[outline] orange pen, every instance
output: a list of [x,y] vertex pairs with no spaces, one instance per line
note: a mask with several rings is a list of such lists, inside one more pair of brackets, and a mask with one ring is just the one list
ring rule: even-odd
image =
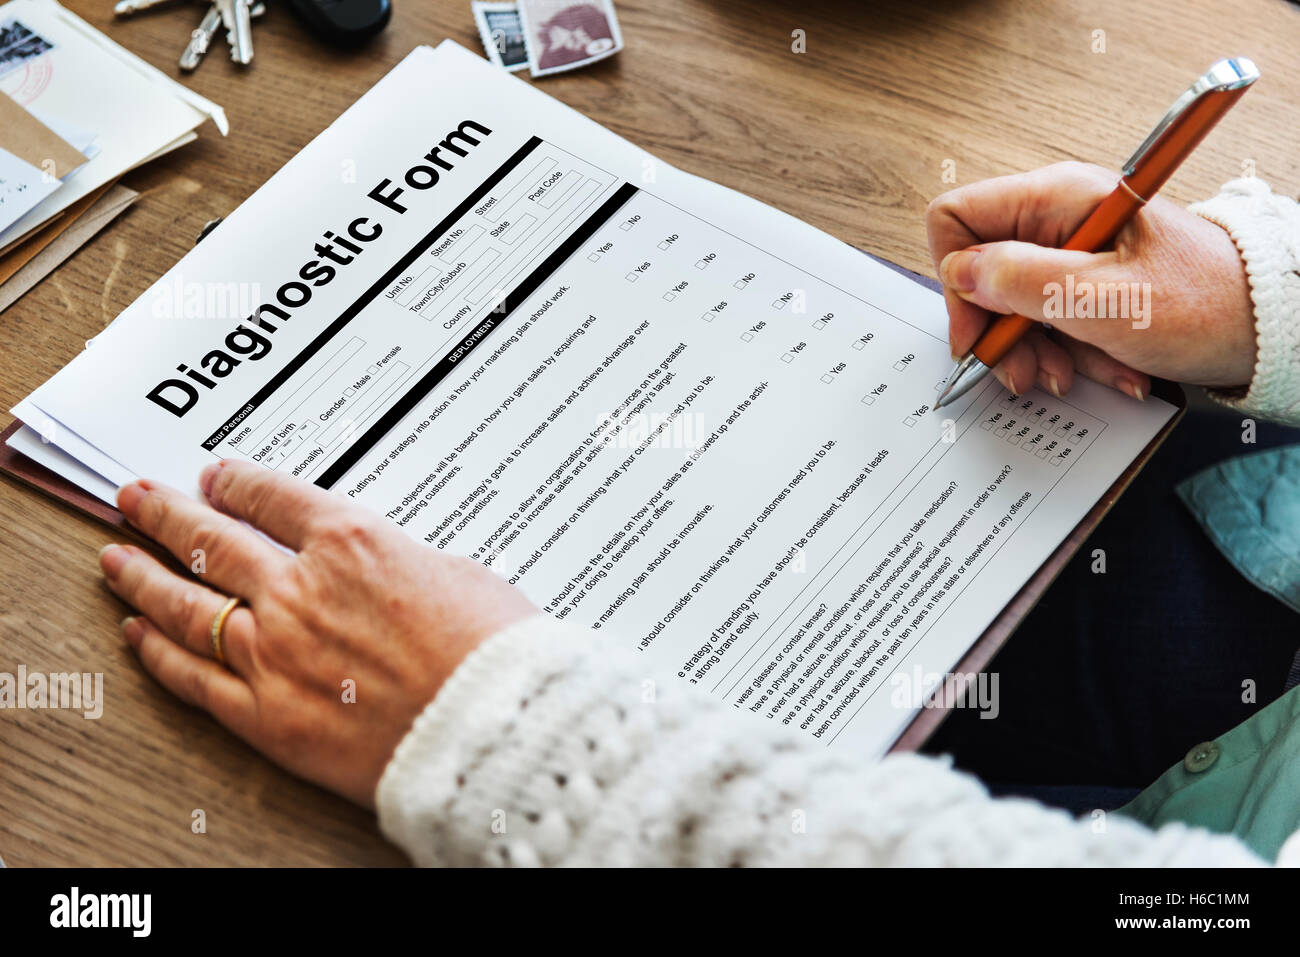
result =
[[[1157,192],[1239,98],[1261,75],[1252,60],[1243,57],[1219,60],[1178,99],[1122,169],[1117,186],[1073,234],[1063,249],[1094,252],[1108,246],[1119,232]],[[1021,315],[1004,315],[992,321],[968,354],[958,361],[935,402],[936,410],[955,401],[990,372],[1035,323]]]

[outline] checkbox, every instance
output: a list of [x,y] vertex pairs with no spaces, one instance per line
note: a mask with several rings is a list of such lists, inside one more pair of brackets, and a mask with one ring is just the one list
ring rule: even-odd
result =
[[669,243],[665,241],[658,244],[658,248],[661,250],[667,250],[669,247]]
[[373,376],[379,372],[377,365],[372,365],[367,368],[367,373]]
[[593,262],[597,262],[600,258],[600,253],[593,253],[588,256],[589,261]]
[[351,387],[345,387],[344,392],[344,396],[350,397],[355,394],[355,389]]
[[740,337],[742,341],[748,342],[754,340],[754,335],[749,332],[743,332]]
[[984,430],[990,430],[994,424],[990,421],[986,420],[987,421],[982,422],[980,427]]
[[629,272],[625,277],[627,281],[631,282],[635,282],[638,277],[637,273],[633,272]]
[[747,280],[739,280],[734,283],[734,288],[739,289],[743,289],[747,284]]
[[1061,457],[1057,456],[1050,460],[1050,464],[1055,467],[1059,467],[1063,461]]
[[826,328],[826,322],[822,320],[817,320],[813,322],[812,327],[815,330],[820,330]]
[[779,299],[772,302],[772,308],[779,310],[784,308],[785,302],[784,300]]
[[861,350],[865,348],[866,343],[859,339],[852,343],[852,348],[855,350]]
[[907,427],[913,427],[916,423],[917,420],[916,417],[909,415],[903,420],[903,424]]
[[670,291],[663,294],[663,300],[672,302],[678,295],[674,292]]
[[631,229],[633,224],[630,222],[623,222],[619,228],[623,231],[627,231]]
[[942,390],[946,384],[946,380],[941,380],[935,384],[934,389],[937,392]]
[[792,353],[787,352],[781,356],[781,361],[788,363],[793,361],[794,357]]
[[1022,439],[1022,437],[1013,433],[1007,436],[1007,441],[1013,446],[1019,445]]
[[832,382],[835,377],[831,374],[827,373],[821,377],[821,381],[828,384]]
[[708,263],[704,260],[696,261],[695,268],[702,270],[707,268]]
[[901,371],[906,368],[906,364],[901,360],[893,364],[893,368],[896,370]]
[[705,322],[709,322],[713,321],[714,315],[711,311],[702,314],[700,318]]
[[876,396],[872,394],[868,394],[863,396],[861,400],[862,404],[869,405],[873,404],[876,400]]
[[1036,457],[1041,459],[1045,459],[1048,454],[1048,450],[1045,448],[1036,453]]

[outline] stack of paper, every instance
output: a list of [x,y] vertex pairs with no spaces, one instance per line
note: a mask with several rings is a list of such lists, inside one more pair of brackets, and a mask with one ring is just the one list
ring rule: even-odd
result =
[[[951,366],[942,296],[801,221],[670,166],[457,45],[414,51],[232,214],[65,367],[13,410],[27,426],[9,440],[21,452],[110,503],[117,484],[145,475],[195,494],[203,466],[230,457],[316,484],[382,514],[417,543],[479,561],[519,588],[541,609],[644,655],[647,679],[689,685],[728,704],[739,720],[774,720],[824,743],[880,754],[953,665],[1177,412],[1159,397],[1139,402],[1080,378],[1067,397],[1007,394],[992,377],[935,416],[931,405]],[[355,161],[358,177],[339,177],[339,157]]]
[[[221,108],[194,94],[116,44],[52,0],[12,0],[0,7],[0,282],[5,282],[32,260],[73,224],[104,220],[104,213],[123,210],[135,194],[107,189],[122,173],[195,139],[195,128],[210,117],[224,135],[228,127]],[[16,297],[0,289],[0,309]]]

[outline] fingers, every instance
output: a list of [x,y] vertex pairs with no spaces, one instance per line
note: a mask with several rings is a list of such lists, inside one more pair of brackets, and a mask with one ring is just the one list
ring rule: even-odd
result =
[[[1019,274],[1011,251],[1002,251],[1002,271],[987,280],[989,267],[1000,264],[997,258],[985,259],[980,275],[986,282],[978,285],[972,257],[952,255],[972,247],[984,249],[1002,241],[1016,240],[1015,248],[1054,250],[1065,242],[1083,220],[1115,186],[1115,176],[1101,167],[1078,163],[1061,163],[1026,173],[988,179],[948,192],[934,200],[927,210],[927,230],[932,258],[945,287],[944,293],[949,316],[950,345],[955,357],[968,353],[993,316],[1016,311],[1041,321],[1044,308],[1043,277]],[[1014,282],[1014,298],[1004,293],[990,295],[986,284]],[[1020,367],[1021,375],[1011,374],[1021,388],[1029,356],[1024,352],[1010,364]],[[1046,264],[1052,280],[1059,281],[1066,270]],[[1010,298],[1025,304],[1026,311],[1006,305]],[[1082,268],[1083,260],[1070,262],[1071,267]]]
[[1072,388],[1076,372],[1140,400],[1151,394],[1150,378],[1133,369],[1096,347],[1062,335],[1055,339],[1048,337],[1045,332],[1034,328],[1021,340],[993,370],[993,374],[1012,393],[1021,394],[1034,385],[1061,398]]
[[932,256],[936,269],[947,253],[979,243],[1014,239],[1049,247],[1061,246],[1096,206],[1115,186],[1115,175],[1101,167],[1078,163],[1061,163],[1030,172],[985,180],[953,190],[936,198],[927,209],[927,228]]
[[955,362],[970,351],[990,321],[991,317],[988,311],[964,299],[953,290],[946,285],[942,287],[949,318],[949,337],[952,356]]
[[1067,275],[1088,279],[1114,262],[1115,254],[1060,250],[1017,241],[1006,241],[979,245],[950,253],[939,266],[943,283],[961,298],[995,314],[1019,314],[1038,321],[1058,322],[1065,318],[1054,311],[1049,316],[1050,286],[1055,283],[1063,288]]
[[993,370],[994,374],[1009,391],[1016,394],[1026,392],[1035,385],[1059,397],[1072,386],[1074,365],[1070,354],[1060,345],[1050,339],[1043,330],[1033,329],[1009,351],[1007,355]]
[[246,526],[183,493],[154,482],[142,481],[125,485],[118,493],[118,506],[132,524],[165,547],[193,571],[222,590],[251,599],[255,598],[264,584],[283,571],[288,560]]
[[288,547],[297,550],[301,549],[314,530],[331,518],[349,510],[348,504],[311,484],[280,475],[250,463],[226,460],[205,468],[200,477],[200,487],[214,507],[246,521]]
[[1074,362],[1069,352],[1061,345],[1049,337],[1045,332],[1035,330],[1028,338],[1035,353],[1037,368],[1034,380],[1039,387],[1059,398],[1072,387],[1074,375]]
[[[110,588],[126,602],[149,618],[157,628],[194,654],[207,658],[213,657],[210,626],[229,598],[172,572],[146,552],[133,546],[110,545],[100,553],[100,564]],[[237,674],[248,675],[252,669],[252,644],[256,627],[252,612],[241,605],[229,614],[222,630],[222,650],[228,666]]]
[[946,286],[965,301],[997,315],[1018,314],[1039,322],[1045,322],[1076,339],[1106,348],[1130,334],[1133,309],[1139,304],[1145,274],[1136,262],[1121,263],[1116,252],[1092,253],[1053,249],[1020,242],[1004,242],[978,246],[948,254],[940,268]]
[[994,375],[1002,385],[1014,394],[1020,394],[1029,390],[1037,380],[1037,357],[1031,340],[1032,336],[1042,334],[1035,331],[1028,334],[1011,348],[1003,359],[992,370]]
[[1093,380],[1116,389],[1139,400],[1144,400],[1151,392],[1151,381],[1147,375],[1131,368],[1097,347],[1062,336],[1060,344],[1066,349],[1077,372]]
[[145,668],[160,684],[188,704],[206,711],[234,733],[246,738],[254,726],[256,715],[256,706],[252,689],[242,680],[214,661],[197,656],[171,641],[148,618],[134,617],[123,621],[123,633]]

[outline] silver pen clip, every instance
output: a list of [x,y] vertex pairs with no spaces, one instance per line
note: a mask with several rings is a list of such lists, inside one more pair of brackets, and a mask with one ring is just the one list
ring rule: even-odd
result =
[[1178,98],[1166,114],[1123,166],[1122,176],[1132,175],[1144,155],[1150,151],[1181,114],[1200,98],[1208,93],[1239,89],[1249,86],[1259,78],[1260,72],[1252,60],[1244,56],[1217,61]]

